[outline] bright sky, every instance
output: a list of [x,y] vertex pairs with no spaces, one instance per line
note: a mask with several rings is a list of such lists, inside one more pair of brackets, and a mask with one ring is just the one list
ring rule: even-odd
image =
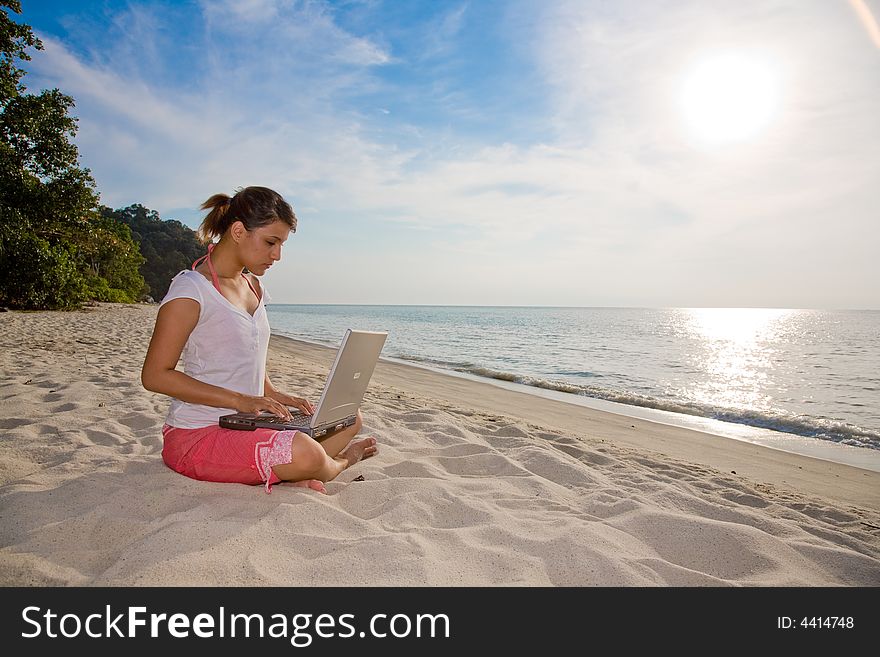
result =
[[880,308],[880,4],[880,0],[743,0],[739,2],[667,1],[510,0],[506,2],[229,0],[188,2],[25,0],[22,20],[32,25],[46,47],[28,65],[30,91],[56,86],[75,98],[81,163],[91,169],[105,205],[118,208],[137,202],[196,228],[200,203],[213,194],[252,184],[274,187],[295,207],[300,227],[264,280],[275,302],[607,306],[728,306]]

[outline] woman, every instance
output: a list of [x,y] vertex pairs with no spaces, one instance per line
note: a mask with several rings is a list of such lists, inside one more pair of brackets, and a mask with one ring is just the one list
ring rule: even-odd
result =
[[[355,424],[326,437],[319,443],[303,432],[266,429],[239,431],[218,426],[219,416],[236,411],[253,413],[267,411],[289,419],[291,406],[311,415],[314,409],[310,401],[276,390],[265,371],[270,332],[265,305],[266,294],[257,278],[281,257],[282,246],[296,227],[295,213],[278,193],[263,187],[246,187],[232,197],[216,193],[201,206],[209,211],[198,232],[203,242],[210,242],[207,255],[193,263],[192,271],[181,271],[173,280],[159,310],[142,371],[142,383],[146,389],[173,397],[164,428],[163,461],[177,472],[199,480],[253,484],[264,482],[268,493],[272,484],[285,481],[326,493],[324,484],[358,461],[376,453],[376,441],[373,437],[353,439],[363,425],[360,411]],[[175,369],[182,354],[184,372]]]

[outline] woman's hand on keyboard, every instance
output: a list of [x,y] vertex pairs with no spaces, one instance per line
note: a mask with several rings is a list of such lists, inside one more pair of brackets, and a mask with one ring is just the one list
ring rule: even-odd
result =
[[237,412],[257,414],[264,411],[271,413],[285,419],[289,420],[292,416],[288,408],[282,403],[274,399],[268,397],[241,395],[239,402],[236,406]]
[[282,403],[299,410],[306,415],[314,415],[315,407],[306,399],[294,396],[277,391],[272,393],[275,399]]

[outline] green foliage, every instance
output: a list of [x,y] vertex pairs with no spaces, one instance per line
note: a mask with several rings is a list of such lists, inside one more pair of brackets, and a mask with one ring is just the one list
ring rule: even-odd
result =
[[146,294],[145,283],[138,270],[143,259],[127,225],[104,217],[98,209],[99,197],[89,170],[78,166],[78,152],[72,140],[76,132],[76,119],[68,115],[74,100],[57,89],[27,95],[18,61],[30,59],[27,48],[43,49],[29,26],[13,22],[4,7],[20,14],[20,3],[16,0],[0,0],[0,304],[23,308],[72,308],[89,299],[108,301],[134,302]]
[[[17,24],[10,20],[6,11],[1,11],[0,16],[0,106],[9,98],[21,92],[22,88],[19,82],[24,72],[16,66],[16,60],[31,60],[26,50],[31,47],[42,50],[42,44],[33,34],[29,26]],[[21,13],[21,3],[17,0],[1,0],[0,7],[8,7],[15,13]]]
[[145,260],[139,270],[148,287],[150,296],[157,301],[161,300],[167,292],[171,280],[179,271],[189,268],[192,262],[204,254],[205,246],[199,242],[194,231],[176,220],[162,220],[158,213],[139,204],[135,204],[123,209],[113,210],[106,207],[101,207],[101,212],[105,219],[118,222],[131,230],[132,238],[138,245]]
[[[6,297],[5,302],[14,307],[27,308],[73,309],[89,297],[86,281],[77,266],[76,257],[71,248],[62,245],[53,246],[43,239],[31,234],[11,234],[2,235],[3,246],[16,254],[15,267],[0,266]],[[3,258],[0,262],[4,265],[14,260]]]
[[87,284],[89,288],[89,298],[99,301],[118,303],[131,303],[135,301],[127,291],[117,288],[112,288],[105,278],[94,276],[89,276],[87,280]]
[[79,257],[81,263],[85,264],[86,275],[92,298],[97,300],[130,303],[136,301],[147,295],[147,288],[139,271],[144,259],[132,238],[130,230],[126,225],[98,214],[85,230],[79,232],[76,236]]

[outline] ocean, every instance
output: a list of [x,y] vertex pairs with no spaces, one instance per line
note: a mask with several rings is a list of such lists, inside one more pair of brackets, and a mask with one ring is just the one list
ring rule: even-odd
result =
[[484,379],[529,391],[623,412],[651,409],[669,421],[703,418],[715,426],[752,427],[784,438],[789,436],[880,451],[880,311],[840,311],[768,309],[675,309],[429,306],[271,305],[268,312],[272,333],[336,347],[346,328],[389,331],[382,357]]

